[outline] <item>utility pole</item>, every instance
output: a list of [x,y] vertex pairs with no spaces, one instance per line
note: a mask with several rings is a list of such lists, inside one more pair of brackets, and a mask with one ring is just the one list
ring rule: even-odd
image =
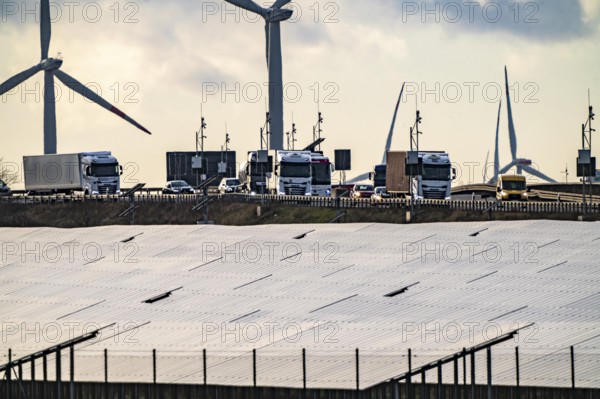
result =
[[569,173],[568,168],[568,164],[567,164],[564,171],[560,172],[565,175],[565,183],[568,183],[568,179]]
[[[419,136],[424,133],[420,131],[419,126],[422,122],[422,118],[418,109],[417,108],[416,115],[414,125],[410,129],[410,148],[411,152],[415,152],[418,154],[419,150]],[[416,176],[417,182],[416,187],[413,175],[411,173],[410,180],[411,210],[412,208],[414,191],[416,189],[418,194],[418,181],[421,172],[418,167],[418,156],[417,157],[417,167],[418,175]]]
[[[196,132],[196,157],[200,156],[199,155],[199,146],[201,153],[200,157],[201,163],[201,171],[202,177],[200,180],[204,181],[206,178],[206,172],[204,169],[204,140],[206,137],[204,131],[207,126],[204,118],[202,114],[202,107],[201,109],[201,125],[199,131]],[[196,173],[197,180],[196,182],[196,186],[200,185],[199,184],[198,174]]]
[[587,211],[586,186],[589,181],[590,185],[590,196],[589,200],[591,205],[593,200],[592,197],[592,177],[595,177],[596,172],[594,162],[595,158],[592,157],[592,136],[595,131],[592,127],[592,122],[595,118],[595,114],[593,112],[593,108],[591,104],[591,96],[588,90],[588,118],[586,123],[582,124],[582,149],[579,156],[583,155],[588,159],[579,160],[583,168],[582,179],[582,190],[584,210],[584,215]]
[[[314,142],[321,138],[321,136],[322,130],[321,125],[324,121],[324,120],[320,111],[318,111],[318,117],[317,122],[315,126],[313,126],[313,142]],[[315,150],[316,151],[321,151],[321,148],[320,143]]]

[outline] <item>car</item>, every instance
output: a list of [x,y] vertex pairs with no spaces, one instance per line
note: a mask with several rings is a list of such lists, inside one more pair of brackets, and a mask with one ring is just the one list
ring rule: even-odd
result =
[[373,185],[369,184],[356,184],[353,188],[351,193],[351,197],[354,198],[369,198],[373,195],[374,191]]
[[218,190],[220,194],[226,194],[230,193],[243,192],[244,188],[239,179],[235,178],[223,178],[218,186]]
[[374,192],[371,198],[374,200],[380,201],[382,200],[391,198],[391,196],[387,191],[386,187],[382,186],[378,186],[380,187],[375,187]]
[[0,179],[0,196],[11,196],[12,194],[12,192],[10,188],[4,181]]
[[162,192],[164,194],[194,194],[195,192],[194,188],[189,185],[186,181],[180,180],[176,180],[172,181],[168,181],[166,185],[163,187]]

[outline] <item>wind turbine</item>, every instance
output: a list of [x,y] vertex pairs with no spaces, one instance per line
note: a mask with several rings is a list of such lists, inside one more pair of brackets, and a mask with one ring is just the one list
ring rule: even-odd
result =
[[517,157],[517,141],[510,98],[509,86],[507,69],[505,66],[505,81],[507,102],[508,124],[512,161],[501,169],[496,173],[499,163],[498,132],[497,133],[495,156],[495,180],[489,183],[495,183],[498,175],[506,173],[515,166],[518,175],[520,175],[524,171],[530,174],[548,182],[555,183],[556,181],[532,167],[532,160]]
[[[494,167],[494,173],[493,178],[488,181],[487,176],[487,160],[486,163],[486,177],[483,179],[490,184],[496,184],[499,174],[500,167],[499,154],[499,134],[500,122],[501,114],[502,102],[500,99],[499,105],[495,141]],[[489,156],[489,151],[488,154]]]
[[[381,164],[386,166],[387,162],[387,152],[390,151],[392,143],[396,120],[403,93],[405,87],[405,83],[403,83],[397,102],[393,116],[392,122],[386,141]],[[357,183],[368,179],[370,172],[367,172],[353,178],[347,183]]]
[[280,22],[290,19],[294,11],[287,9],[281,9],[292,0],[278,0],[269,8],[263,8],[251,0],[224,0],[227,2],[249,11],[257,14],[263,17],[265,21],[266,45],[266,57],[269,76],[269,102],[270,128],[271,135],[270,142],[270,149],[275,150],[284,150],[283,97],[282,57],[281,44],[281,37]]
[[54,81],[55,76],[69,88],[106,109],[114,113],[148,134],[152,134],[137,122],[109,103],[94,92],[66,73],[60,70],[63,60],[59,58],[49,58],[48,53],[51,35],[51,26],[49,0],[41,0],[40,23],[41,53],[41,59],[40,63],[10,78],[0,85],[0,95],[4,94],[39,72],[44,70],[44,154],[57,154],[56,123]]

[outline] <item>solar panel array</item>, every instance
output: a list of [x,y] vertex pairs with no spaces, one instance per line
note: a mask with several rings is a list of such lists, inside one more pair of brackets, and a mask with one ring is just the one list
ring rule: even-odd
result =
[[[110,382],[152,382],[152,350],[156,349],[158,383],[204,383],[203,350],[207,353],[207,379],[210,384],[251,385],[253,380],[253,349],[256,353],[257,384],[267,386],[302,387],[302,349],[306,350],[307,387],[352,388],[356,386],[355,348],[359,349],[360,387],[372,386],[408,370],[407,350],[411,347],[415,368],[535,322],[512,340],[492,348],[493,384],[515,384],[515,346],[519,346],[521,385],[567,387],[571,385],[570,346],[575,350],[576,385],[600,389],[600,230],[597,223],[526,221],[411,225],[362,224],[253,226],[249,227],[203,226],[114,226],[65,230],[46,228],[0,229],[2,248],[0,268],[0,365],[11,347],[15,359],[107,325],[99,338],[77,346],[74,371],[78,381],[104,381],[104,349],[108,349]],[[479,353],[476,365],[477,382],[486,382],[485,353]],[[444,382],[453,382],[452,365],[446,366],[443,375]],[[68,375],[68,354],[63,353],[63,376]],[[49,379],[55,378],[53,357],[49,357]],[[436,382],[438,372],[430,372],[426,380]],[[37,379],[42,369],[36,365]]]

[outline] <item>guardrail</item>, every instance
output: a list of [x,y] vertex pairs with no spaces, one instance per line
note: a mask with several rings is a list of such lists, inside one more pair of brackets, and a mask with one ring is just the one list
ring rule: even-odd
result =
[[[595,204],[584,204],[580,202],[494,202],[483,200],[415,200],[400,198],[388,199],[377,201],[371,199],[298,196],[257,195],[243,194],[230,194],[224,195],[214,194],[210,196],[223,203],[246,203],[260,205],[283,205],[328,208],[347,209],[400,209],[404,210],[443,209],[482,212],[488,211],[497,212],[567,213],[600,213],[600,198],[595,197]],[[129,198],[116,195],[92,195],[88,196],[74,195],[52,195],[48,196],[22,196],[0,197],[0,202],[16,204],[54,204],[83,202],[106,203],[129,203]],[[204,199],[202,194],[186,195],[135,194],[135,203],[181,203],[195,205]],[[540,195],[551,196],[543,191]]]

